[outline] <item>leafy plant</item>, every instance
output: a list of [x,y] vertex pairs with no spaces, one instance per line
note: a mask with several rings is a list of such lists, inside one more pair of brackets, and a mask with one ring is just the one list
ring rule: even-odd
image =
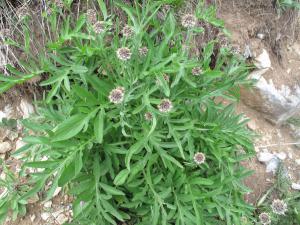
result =
[[[114,15],[109,15],[106,4],[102,1],[98,0],[102,21],[99,25],[96,33],[95,24],[91,24],[83,13],[75,23],[71,14],[64,14],[55,6],[49,21],[50,27],[55,27],[59,16],[63,21],[59,35],[47,44],[47,52],[41,55],[34,70],[47,74],[49,78],[40,84],[49,90],[44,99],[36,104],[38,108],[36,117],[23,121],[23,125],[34,134],[23,139],[28,144],[13,154],[26,154],[23,169],[33,168],[37,171],[30,174],[29,189],[18,198],[18,203],[24,203],[33,195],[42,190],[44,185],[50,181],[52,185],[45,195],[45,199],[50,199],[57,187],[65,187],[74,198],[73,207],[74,216],[72,224],[116,224],[120,221],[132,224],[242,224],[240,217],[247,217],[250,221],[253,208],[244,202],[242,195],[250,190],[242,184],[243,178],[249,175],[249,171],[241,167],[240,162],[252,156],[253,150],[250,133],[245,127],[246,122],[241,115],[235,115],[233,105],[225,106],[216,102],[218,98],[236,100],[236,89],[239,85],[246,84],[248,69],[245,63],[224,48],[218,55],[214,55],[215,39],[208,42],[200,58],[190,57],[191,38],[202,33],[203,29],[196,27],[182,27],[171,9],[163,22],[155,17],[163,3],[159,1],[136,1],[131,5],[124,4],[120,1],[113,1],[112,7],[116,7],[127,15],[130,32],[124,35],[124,22]],[[199,2],[195,14],[200,19],[205,19],[222,27],[211,11],[205,11],[203,4]],[[204,157],[203,162],[197,162],[196,153],[202,153]],[[7,205],[7,199],[0,199],[0,205]],[[212,58],[216,59],[215,66],[211,67]],[[9,81],[3,79],[5,87]],[[199,73],[195,73],[195,67]]]
[[285,10],[290,8],[295,9],[300,9],[300,5],[299,1],[295,0],[276,0],[277,6],[281,9]]

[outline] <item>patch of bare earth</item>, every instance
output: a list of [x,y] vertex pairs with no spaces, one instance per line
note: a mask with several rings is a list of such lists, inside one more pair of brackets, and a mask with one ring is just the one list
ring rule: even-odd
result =
[[[300,85],[300,43],[298,37],[299,19],[294,11],[288,11],[280,15],[278,14],[271,1],[249,0],[223,0],[219,1],[219,17],[225,21],[225,26],[232,34],[231,39],[233,46],[239,50],[240,54],[243,54],[247,45],[249,47],[254,58],[260,54],[264,48],[269,54],[272,66],[263,76],[267,81],[272,82],[276,88],[288,87],[293,91],[295,87]],[[250,106],[245,98],[237,107],[237,112],[245,114],[251,121],[248,125],[249,129],[254,130],[258,135],[255,141],[256,151],[261,152],[280,153],[283,158],[284,164],[291,178],[292,182],[299,182],[299,168],[300,150],[296,145],[288,144],[297,142],[291,134],[291,130],[285,126],[277,126],[269,122],[268,117],[259,107]],[[246,200],[255,205],[260,198],[269,188],[274,182],[274,174],[266,172],[266,166],[255,158],[243,163],[246,167],[254,171],[253,175],[247,178],[245,182],[253,191],[246,196]]]

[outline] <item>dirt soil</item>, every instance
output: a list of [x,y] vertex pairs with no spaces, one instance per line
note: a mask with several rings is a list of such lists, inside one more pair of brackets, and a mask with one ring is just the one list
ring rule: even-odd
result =
[[[240,54],[244,54],[244,49],[248,44],[254,57],[261,53],[262,49],[266,49],[270,56],[272,64],[271,70],[264,74],[265,79],[273,82],[275,87],[280,88],[284,85],[293,90],[296,85],[300,86],[300,42],[298,38],[299,19],[295,16],[294,12],[288,11],[280,16],[270,1],[250,0],[224,0],[218,1],[219,17],[225,21],[225,26],[231,33],[231,43],[239,50]],[[272,124],[265,119],[265,115],[241,102],[237,107],[237,112],[245,114],[251,120],[248,125],[250,129],[255,131],[259,135],[255,141],[256,151],[261,152],[266,151],[274,153],[285,153],[287,157],[283,162],[291,178],[292,182],[299,182],[300,177],[299,171],[300,167],[296,162],[300,157],[300,149],[293,145],[286,145],[286,143],[291,143],[296,142],[289,127],[278,127]],[[266,173],[266,167],[255,158],[250,161],[243,163],[246,167],[254,171],[254,174],[246,180],[246,185],[250,187],[253,191],[246,196],[246,200],[255,205],[260,198],[274,182],[274,177],[272,173]]]

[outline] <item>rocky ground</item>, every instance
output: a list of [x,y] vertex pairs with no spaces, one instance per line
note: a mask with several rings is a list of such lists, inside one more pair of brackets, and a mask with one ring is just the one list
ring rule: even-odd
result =
[[[299,116],[300,88],[300,41],[295,41],[295,30],[277,30],[278,38],[276,35],[274,43],[274,31],[271,26],[283,27],[287,25],[291,26],[297,26],[298,21],[281,20],[276,11],[271,10],[262,4],[260,11],[254,11],[252,4],[246,5],[247,1],[240,5],[240,1],[226,0],[218,2],[220,18],[224,19],[227,28],[232,34],[231,41],[241,55],[251,56],[254,60],[256,68],[249,76],[258,80],[253,90],[242,89],[242,100],[237,106],[237,112],[242,113],[251,120],[248,124],[248,128],[256,132],[257,136],[255,143],[257,157],[243,164],[255,173],[244,182],[254,191],[246,195],[246,200],[255,205],[274,182],[274,173],[278,166],[282,162],[293,184],[290,188],[296,191],[300,190],[300,145],[294,144],[300,142],[300,132],[296,127],[286,122],[286,116]],[[26,216],[15,221],[7,220],[6,225],[18,225],[61,224],[71,219],[71,197],[64,194],[63,190],[57,189],[55,199],[43,203],[38,195],[32,200]],[[11,157],[11,153],[24,145],[22,141],[22,126],[18,123],[0,128],[0,156],[16,174],[20,169],[20,162],[18,158]],[[31,99],[25,94],[21,97],[4,99],[0,104],[0,119],[5,118],[15,119],[26,118],[34,111]],[[270,20],[275,20],[274,24],[268,24]]]

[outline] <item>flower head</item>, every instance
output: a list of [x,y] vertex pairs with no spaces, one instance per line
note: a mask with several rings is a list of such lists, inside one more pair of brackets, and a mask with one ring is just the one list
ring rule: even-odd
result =
[[259,218],[260,222],[264,225],[267,225],[271,223],[271,220],[269,214],[264,212],[265,213],[261,213],[259,216]]
[[117,53],[117,57],[121,60],[126,61],[130,59],[132,54],[130,49],[126,47],[121,47],[123,48],[119,48],[116,53]]
[[201,67],[195,67],[192,69],[192,73],[194,76],[198,76],[202,74],[203,72]]
[[153,117],[152,113],[148,112],[147,111],[144,115],[145,120],[150,121],[154,118]]
[[183,15],[181,20],[182,26],[186,28],[190,28],[195,27],[197,22],[197,18],[192,14],[187,14]]
[[96,34],[100,34],[100,33],[104,32],[105,29],[104,22],[100,21],[96,21],[98,22],[94,23],[93,27],[94,31]]
[[118,104],[122,103],[124,99],[125,90],[124,88],[119,86],[120,87],[117,87],[111,91],[108,97],[111,103]]
[[139,47],[139,52],[140,56],[144,56],[143,57],[147,55],[148,51],[148,48],[146,47],[141,47],[140,49]]
[[271,207],[273,212],[276,214],[280,215],[284,215],[287,210],[287,205],[284,201],[279,199],[274,199],[276,200],[273,200]]
[[158,106],[159,111],[163,113],[166,113],[171,111],[173,107],[172,102],[168,99],[163,99],[159,105]]
[[93,9],[88,9],[86,13],[86,15],[88,22],[92,23],[90,24],[95,24],[97,21],[97,14],[95,10]]
[[204,163],[206,158],[204,154],[205,153],[199,152],[198,152],[194,155],[194,159],[195,163],[199,165]]
[[124,37],[129,38],[133,36],[134,35],[134,31],[132,27],[127,25],[123,27],[125,28],[122,29],[122,33]]

